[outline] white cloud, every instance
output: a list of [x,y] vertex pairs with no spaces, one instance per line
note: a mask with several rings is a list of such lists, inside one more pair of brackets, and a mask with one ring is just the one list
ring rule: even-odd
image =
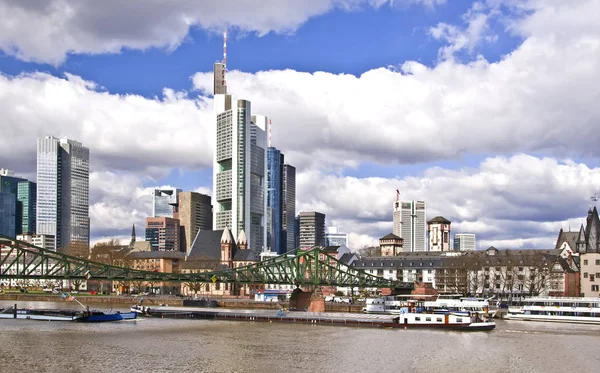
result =
[[[575,225],[590,195],[598,190],[598,171],[580,163],[555,161],[569,157],[588,159],[599,156],[600,91],[595,83],[600,75],[600,25],[593,20],[595,1],[564,3],[554,2],[531,9],[510,27],[525,38],[521,46],[500,61],[492,64],[482,59],[466,64],[450,60],[431,68],[409,60],[396,72],[381,68],[366,72],[359,77],[318,72],[311,74],[288,70],[253,73],[229,72],[228,83],[235,96],[251,99],[254,110],[273,118],[273,143],[285,152],[287,161],[299,168],[298,208],[324,211],[358,242],[366,244],[391,230],[391,206],[396,188],[401,188],[406,198],[427,199],[430,214],[441,214],[453,220],[453,231],[469,230],[481,235],[483,242],[518,246],[517,236],[527,245],[554,238],[557,230],[568,221]],[[12,141],[4,141],[0,151],[1,166],[30,174],[35,168],[35,138],[49,134],[77,139],[91,148],[92,228],[96,237],[127,233],[133,221],[140,222],[149,212],[143,184],[166,175],[171,169],[198,169],[212,165],[212,100],[166,89],[161,97],[150,99],[134,95],[114,95],[72,74],[63,79],[39,72],[15,77],[0,76],[0,134]],[[466,157],[474,155],[490,156],[475,169],[453,170],[431,168],[421,175],[393,178],[346,178],[330,173],[368,161],[390,165]],[[201,73],[194,76],[195,87],[208,91],[212,88],[211,74]],[[565,29],[551,29],[548,25],[558,16]],[[509,154],[522,152],[549,156],[545,158]]]
[[[88,1],[84,0],[50,0],[26,1],[0,0],[0,49],[23,60],[59,64],[71,53],[87,54],[118,53],[125,48],[138,49],[157,47],[173,50],[183,42],[192,27],[199,27],[215,31],[233,27],[243,32],[254,32],[262,36],[272,31],[282,33],[293,32],[310,18],[326,13],[334,9],[355,10],[367,6],[380,7],[388,0],[308,0],[296,1],[268,0],[252,1],[238,0],[202,1],[118,0]],[[391,0],[397,4],[422,4],[429,7],[443,3],[445,0]]]
[[584,164],[520,154],[509,158],[495,157],[484,160],[476,169],[451,170],[433,167],[426,170],[420,175],[389,179],[373,177],[363,178],[338,176],[315,171],[302,173],[297,176],[298,211],[317,211],[325,213],[328,222],[333,222],[344,232],[353,233],[351,247],[357,249],[392,231],[392,206],[395,199],[395,190],[400,189],[403,200],[426,200],[428,220],[439,214],[452,221],[452,231],[474,233],[482,238],[481,245],[494,245],[500,248],[515,248],[532,245],[542,248],[551,248],[560,228],[578,230],[589,204],[589,198],[600,187],[600,168],[590,168]]

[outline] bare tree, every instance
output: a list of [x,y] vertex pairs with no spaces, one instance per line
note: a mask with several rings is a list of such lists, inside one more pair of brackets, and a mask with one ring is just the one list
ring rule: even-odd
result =
[[357,252],[360,257],[377,257],[381,256],[381,248],[378,246],[365,246]]

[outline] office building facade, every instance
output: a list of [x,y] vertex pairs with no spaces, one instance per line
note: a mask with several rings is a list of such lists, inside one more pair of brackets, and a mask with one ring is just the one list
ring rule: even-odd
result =
[[401,233],[400,237],[403,239],[403,252],[422,252],[427,251],[427,232],[426,209],[426,203],[423,201],[401,201]]
[[213,199],[214,203],[213,228],[219,230],[228,227],[236,238],[243,230],[248,238],[248,248],[259,254],[267,245],[267,142],[268,120],[265,116],[252,115],[250,100],[234,100],[230,94],[215,94],[216,144],[213,159]]
[[476,250],[476,234],[467,233],[454,234],[454,251],[472,251]]
[[152,217],[161,217],[178,218],[179,198],[179,194],[183,190],[176,188],[164,188],[162,189],[155,189],[153,193],[153,204]]
[[36,231],[36,210],[37,188],[36,183],[28,181],[21,181],[18,183],[17,196],[18,209],[20,210],[20,230],[17,226],[17,234],[34,234]]
[[300,212],[299,217],[299,244],[300,248],[306,248],[316,246],[326,246],[325,227],[325,214],[313,211],[309,212]]
[[401,201],[396,201],[394,202],[393,211],[393,228],[392,233],[398,237],[402,237],[402,214]]
[[283,178],[284,156],[277,148],[269,147],[267,151],[267,190],[268,194],[267,205],[267,246],[272,252],[282,253],[286,251],[287,244],[284,240],[282,227],[283,199]]
[[[4,209],[13,209],[3,211],[5,215],[9,215],[14,216],[14,224],[4,220],[0,220],[0,226],[4,226],[4,228],[0,228],[0,232],[5,231],[12,237],[25,233],[34,233],[36,228],[35,225],[36,219],[35,215],[36,211],[36,184],[25,179],[14,176],[14,172],[4,169],[0,173],[0,193],[9,193],[14,201],[9,203]],[[5,201],[8,201],[8,197],[5,197]]]
[[193,192],[181,192],[179,195],[179,220],[181,229],[180,240],[182,251],[187,251],[190,247],[199,230],[213,230],[213,222],[211,197],[204,194]]
[[55,236],[57,250],[66,249],[72,242],[89,246],[90,233],[89,216],[89,149],[76,141],[49,136],[37,140],[37,184],[36,233]]
[[16,237],[16,220],[17,222],[16,213],[16,198],[12,193],[0,191],[0,234],[10,237]]
[[296,239],[297,234],[296,223],[296,168],[288,164],[284,164],[282,174],[282,251],[281,253],[291,251],[299,247]]
[[151,217],[146,219],[145,240],[150,242],[152,251],[180,251],[180,229],[179,220],[177,219],[166,217]]
[[339,231],[338,227],[328,227],[326,235],[326,246],[348,246],[348,233],[343,233]]

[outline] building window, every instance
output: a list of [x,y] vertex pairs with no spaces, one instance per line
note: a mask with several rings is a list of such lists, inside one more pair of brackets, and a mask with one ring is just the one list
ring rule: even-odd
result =
[[583,264],[586,265],[588,265],[588,261],[589,260],[585,259]]
[[586,271],[584,274],[584,278],[588,278],[588,274]]
[[596,261],[595,259],[595,264],[598,265],[600,265],[600,261],[598,258]]
[[591,285],[591,290],[594,292],[598,292],[599,290],[599,285]]

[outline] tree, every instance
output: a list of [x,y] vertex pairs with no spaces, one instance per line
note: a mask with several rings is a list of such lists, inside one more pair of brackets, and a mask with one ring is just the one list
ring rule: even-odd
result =
[[360,257],[377,257],[381,256],[381,248],[378,246],[365,246],[357,252]]
[[78,258],[85,259],[89,259],[90,254],[90,250],[88,244],[83,242],[74,241],[70,242],[68,246],[62,250],[65,254]]

